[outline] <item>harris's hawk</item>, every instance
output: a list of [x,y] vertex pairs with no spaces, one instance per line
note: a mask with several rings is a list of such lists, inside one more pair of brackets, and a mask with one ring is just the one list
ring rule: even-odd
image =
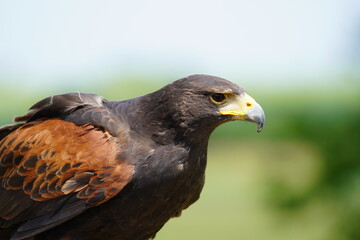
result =
[[186,208],[198,199],[204,183],[208,140],[211,133],[217,126],[225,122],[235,120],[243,120],[258,123],[258,132],[262,129],[265,117],[262,108],[242,88],[231,82],[217,77],[205,75],[193,75],[174,82],[154,92],[144,96],[122,101],[109,101],[95,94],[73,93],[58,95],[46,98],[32,106],[26,115],[14,118],[17,123],[0,128],[0,239],[45,239],[58,240],[93,239],[146,240],[154,237],[157,231],[172,217],[177,216]]

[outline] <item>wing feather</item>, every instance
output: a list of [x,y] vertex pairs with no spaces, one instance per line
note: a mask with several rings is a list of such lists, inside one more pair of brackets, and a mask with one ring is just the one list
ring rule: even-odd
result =
[[[17,230],[27,232],[26,236],[31,236],[62,223],[68,219],[77,215],[88,208],[104,203],[120,192],[131,179],[134,171],[134,166],[127,163],[126,159],[117,157],[123,154],[121,147],[126,148],[127,140],[119,137],[115,138],[105,131],[88,124],[80,127],[74,123],[58,119],[31,121],[31,126],[23,125],[7,135],[0,142],[0,200],[1,204],[0,211],[0,226],[6,227],[10,223],[26,222]],[[32,207],[39,208],[47,207],[47,211],[42,210],[29,216],[29,211]],[[75,198],[70,202],[64,204],[62,199]],[[74,212],[72,205],[81,206]],[[14,198],[19,192],[23,193],[20,197]],[[55,203],[59,199],[59,204]]]
[[9,230],[1,230],[2,228],[15,227],[15,231],[10,239],[22,239],[33,236],[58,225],[76,216],[89,208],[103,203],[119,193],[132,178],[134,166],[128,163],[123,150],[127,149],[126,128],[113,112],[105,105],[109,102],[95,94],[77,93],[70,93],[48,97],[42,100],[31,107],[27,113],[14,119],[17,123],[0,128],[0,233],[8,234]]

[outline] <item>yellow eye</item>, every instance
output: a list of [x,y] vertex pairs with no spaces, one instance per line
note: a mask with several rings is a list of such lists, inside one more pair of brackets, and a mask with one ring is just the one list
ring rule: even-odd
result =
[[212,94],[210,97],[211,100],[215,103],[219,104],[225,102],[226,98],[227,97],[223,94],[219,93],[214,93],[216,94]]

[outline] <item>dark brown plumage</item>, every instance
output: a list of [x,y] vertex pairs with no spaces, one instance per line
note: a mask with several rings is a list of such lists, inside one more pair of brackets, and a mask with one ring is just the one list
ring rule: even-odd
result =
[[0,128],[0,239],[99,239],[144,240],[153,238],[158,230],[172,217],[180,215],[181,211],[197,200],[203,186],[207,146],[209,137],[214,128],[224,122],[234,120],[244,120],[258,123],[260,131],[264,122],[264,114],[259,105],[238,86],[224,79],[205,75],[193,75],[174,82],[155,92],[141,97],[118,102],[108,101],[94,94],[73,93],[54,96],[44,99],[33,106],[26,115],[15,118],[15,122],[24,122]]

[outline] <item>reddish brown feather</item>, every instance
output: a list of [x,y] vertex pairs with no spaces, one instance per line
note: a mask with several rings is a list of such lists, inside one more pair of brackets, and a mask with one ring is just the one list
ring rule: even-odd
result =
[[35,201],[43,201],[76,192],[79,198],[84,199],[89,205],[99,205],[117,194],[130,181],[135,167],[127,164],[124,160],[116,159],[121,153],[119,146],[126,144],[126,140],[112,137],[108,133],[95,128],[91,125],[78,126],[73,123],[57,119],[50,120],[33,122],[17,129],[0,141],[0,171],[0,182],[3,188],[10,190],[16,190],[21,189]]

